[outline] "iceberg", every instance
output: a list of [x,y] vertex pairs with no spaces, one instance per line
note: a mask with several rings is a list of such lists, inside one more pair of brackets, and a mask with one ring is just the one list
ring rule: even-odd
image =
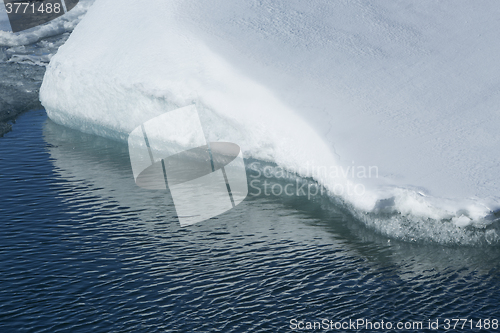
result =
[[195,104],[208,142],[224,141],[239,144],[245,157],[269,162],[315,180],[337,198],[359,219],[384,234],[402,238],[420,237],[446,243],[464,228],[477,228],[496,241],[500,206],[500,159],[496,151],[500,144],[500,67],[497,60],[500,49],[498,37],[500,7],[496,1],[447,3],[428,1],[329,2],[273,1],[159,1],[96,0],[68,39],[48,65],[40,92],[40,100],[54,122],[85,132],[125,142],[133,128],[168,111]]

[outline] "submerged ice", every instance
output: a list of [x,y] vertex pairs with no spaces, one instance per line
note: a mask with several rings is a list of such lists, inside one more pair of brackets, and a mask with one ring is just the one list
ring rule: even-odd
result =
[[[246,157],[267,161],[317,181],[343,202],[358,218],[386,235],[404,238],[400,233],[443,242],[460,237],[463,228],[475,228],[491,239],[496,240],[496,212],[500,207],[500,159],[494,152],[500,143],[500,112],[500,68],[496,59],[500,46],[497,42],[500,8],[496,2],[461,2],[453,6],[429,1],[356,3],[309,2],[185,1],[149,1],[147,5],[138,1],[96,0],[80,24],[50,62],[39,95],[51,119],[61,124],[86,132],[121,140],[142,123],[167,111],[193,104],[197,106],[208,141],[237,142]],[[350,177],[350,172],[324,173],[323,169],[350,170],[354,167],[377,168],[377,177]],[[364,191],[338,191],[361,184]]]

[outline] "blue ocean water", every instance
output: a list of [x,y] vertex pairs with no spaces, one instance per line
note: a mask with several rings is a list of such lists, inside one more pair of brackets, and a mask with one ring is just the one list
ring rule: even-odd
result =
[[[0,142],[0,332],[257,332],[336,331],[334,324],[360,320],[393,325],[422,322],[422,329],[409,329],[405,331],[428,331],[429,322],[438,323],[439,331],[479,331],[478,323],[489,331],[498,331],[497,321],[500,317],[500,247],[490,245],[464,246],[400,241],[378,234],[351,217],[325,195],[312,198],[252,195],[234,209],[213,219],[185,228],[179,226],[171,196],[165,191],[143,190],[135,185],[125,144],[77,132],[55,124],[48,119],[44,110],[34,110],[22,115]],[[332,324],[327,329],[306,330],[307,324],[324,321]],[[353,329],[341,329],[337,331],[392,331],[362,325]],[[462,322],[453,329],[453,318],[468,320],[462,329]]]

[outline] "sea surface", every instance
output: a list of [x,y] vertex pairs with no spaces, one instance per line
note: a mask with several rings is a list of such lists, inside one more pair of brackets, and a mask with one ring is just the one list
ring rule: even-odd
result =
[[[248,198],[235,208],[217,217],[189,227],[180,227],[171,195],[168,191],[140,189],[134,182],[126,144],[78,132],[53,123],[37,102],[38,89],[49,58],[70,35],[66,33],[20,47],[0,47],[0,107],[16,111],[32,110],[21,115],[12,126],[13,130],[0,139],[0,332],[193,332],[430,331],[500,331],[500,246],[496,242],[461,245],[452,243],[445,245],[409,238],[404,241],[382,235],[354,218],[335,200],[325,195],[266,195],[265,182],[283,186],[311,181],[304,179],[273,179],[248,168],[248,180],[262,190],[251,187]],[[247,159],[247,166],[264,163]],[[461,319],[453,330],[454,319]]]
[[[490,245],[466,246],[397,241],[378,234],[351,217],[326,196],[298,197],[255,195],[256,191],[234,209],[213,219],[185,228],[180,227],[170,194],[166,191],[143,190],[134,183],[126,144],[80,133],[58,125],[48,119],[44,109],[24,113],[0,141],[0,332],[261,332],[328,331],[299,329],[299,325],[327,320],[333,332],[337,323],[359,320],[388,324],[421,322],[424,328],[439,319],[439,331],[445,331],[446,319],[468,319],[466,328],[446,331],[466,331],[471,319],[474,326],[489,319],[490,331],[498,331],[493,321],[500,318],[500,247]],[[348,331],[376,331],[363,326]],[[249,179],[256,179],[253,171],[248,169]]]

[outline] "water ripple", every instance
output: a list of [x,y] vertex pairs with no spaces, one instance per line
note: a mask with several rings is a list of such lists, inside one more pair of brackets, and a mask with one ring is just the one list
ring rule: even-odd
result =
[[[388,321],[458,318],[492,319],[497,316],[500,297],[499,250],[494,247],[450,247],[389,241],[331,207],[324,209],[324,203],[304,203],[305,210],[300,210],[274,199],[250,198],[233,210],[216,218],[188,228],[180,228],[171,199],[164,193],[135,188],[126,153],[126,147],[97,138],[87,137],[47,122],[44,111],[27,113],[15,124],[17,128],[0,140],[1,219],[0,248],[0,327],[8,332],[288,332],[291,319],[314,321],[325,319],[336,321],[363,318]],[[87,143],[79,148],[78,141]]]

